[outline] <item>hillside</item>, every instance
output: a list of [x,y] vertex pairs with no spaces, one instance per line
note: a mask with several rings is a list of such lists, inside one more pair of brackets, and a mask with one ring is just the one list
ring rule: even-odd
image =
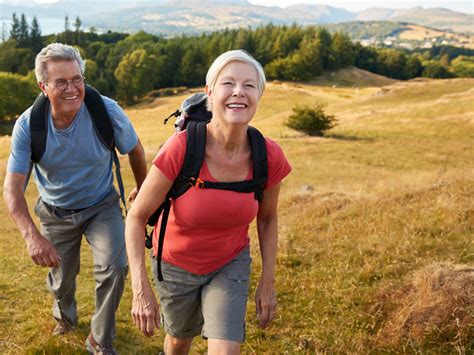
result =
[[[352,68],[317,79],[317,83],[270,82],[252,124],[280,143],[294,170],[282,184],[279,208],[279,253],[277,267],[278,317],[268,330],[257,329],[253,299],[260,264],[255,227],[251,231],[253,273],[246,328],[247,336],[241,351],[246,354],[280,353],[297,354],[333,353],[468,353],[472,334],[472,299],[461,294],[473,291],[474,261],[472,252],[474,181],[474,106],[474,79],[392,81]],[[50,317],[50,299],[43,283],[47,271],[34,266],[27,255],[22,239],[2,207],[0,211],[0,252],[2,263],[0,274],[0,327],[2,352],[6,354],[59,353],[82,353],[93,304],[92,261],[87,243],[83,243],[83,255],[78,286],[79,325],[76,331],[62,338],[48,336],[55,323]],[[161,98],[146,106],[126,109],[145,147],[149,164],[173,129],[171,124],[164,126],[161,120],[175,110],[188,92]],[[151,338],[143,337],[133,325],[130,314],[131,292],[128,284],[117,317],[117,349],[120,353],[148,354],[161,352],[162,332]],[[297,104],[312,104],[316,101],[327,103],[326,111],[336,117],[338,124],[325,138],[307,136],[286,127],[283,123]],[[9,148],[9,136],[0,138],[0,181],[2,185]],[[132,175],[126,158],[122,157],[123,174],[127,191],[132,188]],[[198,339],[192,353],[205,353],[205,342]],[[32,207],[37,192],[30,186],[27,191],[27,199]],[[435,298],[435,292],[444,285],[443,298]],[[397,314],[411,320],[399,326]]]
[[346,68],[333,72],[328,72],[312,81],[311,83],[319,86],[344,87],[351,87],[355,88],[368,87],[380,87],[393,84],[397,82],[396,80],[361,69],[354,67]]
[[366,21],[379,21],[383,20],[388,21],[403,22],[407,22],[438,29],[462,33],[474,33],[473,23],[474,19],[474,15],[460,13],[442,8],[429,8],[415,7],[417,8],[399,10],[382,8],[370,8],[360,12],[359,11],[355,20]]

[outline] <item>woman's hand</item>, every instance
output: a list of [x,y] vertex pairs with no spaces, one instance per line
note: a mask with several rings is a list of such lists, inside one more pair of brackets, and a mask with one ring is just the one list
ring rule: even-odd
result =
[[149,284],[146,286],[142,287],[139,291],[133,290],[133,295],[132,310],[131,312],[134,323],[146,336],[152,336],[154,333],[154,328],[160,328],[160,319],[159,306]]
[[277,305],[276,293],[275,292],[274,282],[270,281],[266,281],[262,278],[256,291],[255,297],[257,318],[261,328],[266,328],[271,322],[275,318]]
[[148,219],[164,200],[167,193],[171,187],[173,182],[168,179],[158,168],[152,166],[148,175],[142,185],[127,216],[125,227],[125,235],[127,251],[129,260],[133,297],[131,314],[135,325],[147,336],[153,335],[155,327],[160,328],[160,315],[158,303],[147,276],[145,257],[145,226]]

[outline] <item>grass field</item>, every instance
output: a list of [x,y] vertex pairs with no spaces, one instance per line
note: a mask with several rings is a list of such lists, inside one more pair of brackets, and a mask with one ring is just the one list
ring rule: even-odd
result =
[[[474,79],[393,81],[355,71],[327,77],[326,81],[309,84],[269,83],[253,124],[264,133],[280,142],[294,169],[283,183],[280,201],[280,249],[277,268],[278,316],[270,328],[264,331],[256,326],[253,298],[260,266],[255,228],[252,229],[253,276],[247,318],[247,338],[242,347],[242,353],[272,353],[303,354],[326,353],[473,353],[473,309],[474,151]],[[49,335],[55,323],[50,315],[51,298],[45,287],[46,270],[36,266],[29,259],[22,239],[3,207],[0,211],[0,352],[8,354],[82,354],[94,305],[91,255],[87,243],[83,243],[82,262],[77,294],[80,320],[77,331],[61,338]],[[415,273],[434,265],[457,265],[464,268],[470,293],[462,322],[446,331],[442,323],[425,324],[424,330],[415,334],[406,330],[407,322],[397,328],[395,313]],[[175,110],[185,95],[180,95],[129,108],[128,112],[146,149],[149,162],[173,130],[172,124],[162,126],[162,119]],[[328,103],[326,111],[336,116],[339,124],[325,138],[309,137],[285,127],[283,123],[295,104],[310,104],[316,101]],[[132,324],[130,314],[131,294],[129,280],[118,314],[116,349],[123,354],[155,354],[161,351],[163,332],[146,339]],[[2,186],[8,155],[9,137],[0,139],[0,173]],[[128,192],[132,186],[132,176],[124,158],[122,170]],[[197,339],[191,353],[206,353],[205,341]],[[36,197],[35,188],[31,184],[26,196],[31,207]],[[422,309],[425,301],[418,299]]]

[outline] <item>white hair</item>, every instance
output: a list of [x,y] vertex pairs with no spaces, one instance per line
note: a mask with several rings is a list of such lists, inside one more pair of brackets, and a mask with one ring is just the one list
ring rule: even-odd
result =
[[[243,62],[249,64],[256,69],[257,75],[257,90],[260,98],[262,95],[265,88],[266,83],[266,79],[265,74],[263,68],[260,63],[247,52],[244,50],[238,49],[240,50],[231,50],[223,53],[217,57],[211,65],[207,73],[206,78],[206,86],[212,91],[213,91],[218,77],[220,73],[225,66],[231,62],[238,61]],[[212,105],[211,100],[208,99],[208,109],[212,111]]]
[[49,60],[56,61],[76,61],[80,68],[82,76],[84,75],[85,69],[85,62],[82,58],[78,50],[71,46],[60,43],[52,43],[42,49],[37,55],[35,61],[35,72],[36,78],[38,82],[42,82],[47,79],[47,63]]

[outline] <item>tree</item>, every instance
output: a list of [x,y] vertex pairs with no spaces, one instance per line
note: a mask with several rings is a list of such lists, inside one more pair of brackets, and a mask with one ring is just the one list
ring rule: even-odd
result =
[[18,45],[23,48],[27,48],[31,47],[31,44],[29,34],[29,27],[28,23],[24,14],[21,15],[19,31]]
[[75,31],[75,44],[80,45],[81,45],[81,27],[82,23],[79,17],[78,15],[74,23]]
[[355,54],[353,45],[351,40],[348,35],[341,32],[337,32],[333,35],[330,50],[331,55],[332,53],[333,62],[331,65],[332,68],[338,68],[350,66],[353,66],[355,62]]
[[411,55],[407,60],[405,70],[407,79],[421,76],[423,71],[423,66],[420,61],[417,55]]
[[448,70],[437,61],[435,60],[431,60],[423,62],[424,69],[422,75],[423,77],[436,78],[447,78],[452,77],[452,74],[448,72]]
[[67,15],[65,17],[64,27],[65,39],[65,43],[67,44],[71,44],[70,28],[69,19]]
[[305,70],[305,66],[301,57],[300,53],[295,53],[289,57],[282,58],[278,58],[274,60],[265,66],[265,71],[269,79],[290,80],[294,81],[303,80],[307,78]]
[[406,55],[399,50],[391,49],[384,49],[379,52],[378,56],[377,69],[377,73],[393,78],[398,79],[406,79],[407,77],[405,70],[406,60]]
[[470,56],[460,56],[451,61],[451,67],[449,68],[451,72],[455,75],[459,77],[469,77],[473,78],[474,76],[474,57]]
[[323,70],[323,65],[322,46],[321,42],[319,38],[308,35],[303,38],[300,44],[298,52],[301,58],[301,69],[304,71],[301,76],[301,80],[308,80],[312,78],[321,74]]
[[376,72],[377,66],[378,54],[375,48],[367,47],[362,46],[360,43],[356,43],[354,49],[355,47],[355,66],[359,68],[367,70],[372,72]]
[[192,87],[202,85],[205,81],[205,77],[207,69],[204,65],[204,60],[203,55],[198,46],[193,48],[189,48],[184,55],[181,60],[180,71],[180,79],[183,85]]
[[12,17],[12,21],[10,33],[10,38],[14,39],[15,41],[19,41],[20,37],[20,23],[16,15],[16,13],[13,13]]
[[320,44],[320,52],[322,63],[323,69],[328,69],[332,68],[331,47],[332,42],[332,38],[329,32],[324,28],[320,28],[317,32],[316,36],[319,40]]
[[41,30],[38,22],[36,16],[34,16],[31,24],[30,33],[31,48],[35,54],[39,52],[42,48],[43,46],[43,42],[41,34]]
[[38,90],[35,82],[28,76],[25,77],[17,74],[0,72],[0,117],[4,119],[14,118],[29,107],[36,97]]
[[242,28],[238,30],[235,40],[235,48],[239,49],[243,49],[251,53],[254,51],[255,47],[255,43],[254,43],[251,30]]
[[100,78],[100,69],[98,65],[94,60],[90,59],[85,59],[85,63],[86,71],[85,75],[87,79],[87,82],[93,85],[94,87],[94,82]]
[[6,25],[4,21],[2,21],[1,39],[1,41],[2,43],[6,41],[7,39],[7,34]]
[[122,59],[115,71],[115,76],[118,84],[117,91],[118,98],[128,104],[132,103],[136,97],[142,96],[148,92],[153,88],[153,80],[155,76],[155,72],[157,67],[156,58],[154,55],[149,55],[145,49],[137,49],[132,52],[125,55]]
[[30,48],[18,48],[17,40],[10,39],[0,45],[0,71],[6,72],[17,73],[25,75],[30,70],[34,68],[34,61],[35,55]]

